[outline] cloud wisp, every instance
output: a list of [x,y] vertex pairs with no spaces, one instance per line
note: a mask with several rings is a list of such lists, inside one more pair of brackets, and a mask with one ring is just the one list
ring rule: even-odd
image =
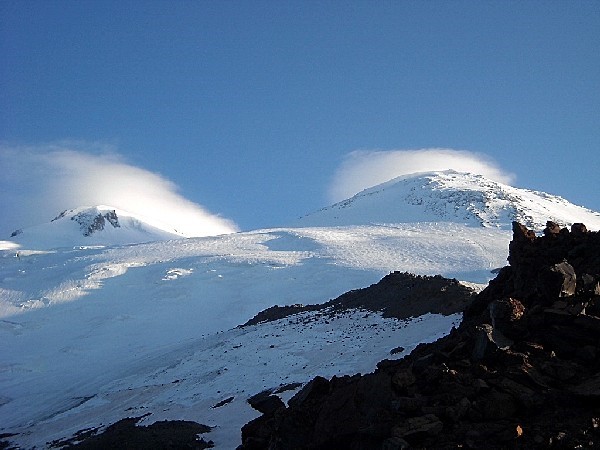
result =
[[501,170],[494,161],[482,154],[468,151],[439,148],[428,149],[381,151],[377,150],[371,151],[360,150],[349,153],[335,173],[328,191],[328,201],[336,202],[346,199],[365,189],[390,180],[397,177],[421,172],[438,171],[453,169],[459,172],[467,172],[482,175],[493,180],[507,184],[514,182],[514,176]]
[[107,205],[141,216],[152,225],[167,226],[188,237],[224,234],[239,230],[234,222],[211,213],[201,206],[183,197],[174,183],[160,175],[127,163],[119,154],[104,150],[99,152],[89,144],[87,150],[71,146],[49,145],[41,147],[0,147],[0,190],[0,210],[2,214],[0,229],[2,236],[18,228],[41,224],[47,222],[63,210],[84,206]]

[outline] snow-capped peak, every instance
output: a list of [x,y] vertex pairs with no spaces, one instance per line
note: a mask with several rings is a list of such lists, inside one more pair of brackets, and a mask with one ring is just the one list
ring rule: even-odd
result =
[[8,239],[20,247],[34,248],[38,250],[61,247],[101,245],[116,245],[137,243],[182,238],[183,236],[175,230],[159,226],[146,220],[142,217],[119,209],[104,205],[89,207],[81,207],[63,211],[47,223],[27,228],[16,230]]
[[398,177],[376,186],[366,189],[350,198],[303,217],[298,223],[302,226],[356,225],[374,223],[447,222],[463,223],[476,226],[510,229],[510,224],[516,220],[533,229],[541,230],[549,219],[566,226],[576,222],[583,222],[591,229],[600,229],[600,214],[580,206],[575,205],[560,197],[542,192],[517,188],[488,179],[480,175],[447,170],[443,171],[419,173]]

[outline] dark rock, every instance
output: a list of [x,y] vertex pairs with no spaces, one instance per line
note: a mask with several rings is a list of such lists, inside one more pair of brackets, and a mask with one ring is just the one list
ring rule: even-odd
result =
[[600,296],[600,280],[593,276],[587,273],[583,273],[578,279],[578,290],[583,294],[587,294],[595,296]]
[[550,221],[548,221],[546,225],[546,227],[543,231],[544,235],[548,237],[555,237],[559,235],[561,230],[560,226],[554,222]]
[[[597,401],[600,401],[600,374],[598,374],[593,377],[571,388],[570,387],[570,391],[578,395],[578,396]],[[598,429],[598,426],[594,427]]]
[[582,223],[573,223],[571,227],[571,232],[575,235],[580,235],[584,234],[588,232],[587,227]]
[[544,268],[539,272],[537,284],[537,290],[540,296],[548,301],[557,297],[568,297],[576,294],[576,275],[573,267],[567,262],[563,262]]
[[405,390],[410,386],[411,386],[416,382],[416,378],[411,368],[405,368],[407,369],[402,369],[396,372],[392,378],[392,383],[393,387],[401,391]]
[[441,433],[444,427],[444,426],[438,417],[432,414],[428,414],[421,416],[408,418],[406,421],[392,428],[391,433],[393,437],[408,438],[417,435],[420,437],[429,436],[435,436]]
[[249,326],[264,322],[276,320],[306,311],[320,311],[333,314],[351,309],[359,309],[377,312],[381,312],[383,316],[404,319],[430,313],[449,315],[463,311],[471,302],[475,296],[472,290],[460,283],[455,279],[448,279],[439,275],[433,276],[425,276],[399,272],[394,272],[389,274],[377,283],[363,289],[354,290],[341,295],[337,298],[320,305],[309,305],[273,306],[261,312],[240,327]]
[[329,381],[323,377],[317,376],[306,385],[288,401],[288,406],[298,406],[300,405],[312,397],[316,397],[324,395],[329,391]]
[[488,308],[492,327],[496,329],[509,338],[513,339],[524,335],[527,326],[526,321],[522,320],[525,314],[525,307],[519,300],[511,298],[505,298],[492,301]]
[[109,426],[101,434],[95,434],[96,430],[85,433],[85,438],[81,439],[81,433],[72,441],[65,441],[49,443],[53,447],[66,447],[75,449],[98,450],[113,448],[120,448],[133,450],[150,448],[175,449],[187,448],[192,449],[202,449],[214,447],[214,442],[196,438],[198,434],[210,432],[211,428],[194,422],[178,420],[174,421],[159,421],[147,426],[136,426],[141,417],[123,419]]
[[382,450],[402,450],[410,448],[410,444],[405,440],[399,437],[392,437],[385,440],[382,445]]
[[212,407],[213,409],[221,407],[233,401],[234,399],[234,395],[223,400],[218,402],[214,405]]
[[488,324],[483,324],[475,326],[474,343],[471,358],[475,361],[483,360],[494,357],[496,353],[499,349],[503,350],[508,348],[512,345],[513,341],[510,340],[499,331]]
[[283,402],[279,397],[275,395],[271,395],[271,391],[264,391],[251,397],[247,401],[251,407],[263,414],[270,415],[276,411],[281,408],[285,408],[285,404]]
[[517,410],[517,401],[509,394],[495,390],[484,394],[476,400],[473,406],[477,413],[482,419],[487,421],[510,418],[514,415]]

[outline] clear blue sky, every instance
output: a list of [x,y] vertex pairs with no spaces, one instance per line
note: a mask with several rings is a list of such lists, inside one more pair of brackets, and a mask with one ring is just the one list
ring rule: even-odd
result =
[[515,185],[554,193],[593,209],[600,211],[600,1],[341,1],[4,1],[0,2],[0,141],[5,145],[42,145],[65,140],[112,145],[129,163],[160,174],[178,185],[183,196],[231,219],[244,229],[279,225],[327,204],[327,187],[346,154],[356,149],[411,149],[439,147],[467,150],[487,154],[503,169],[516,175]]

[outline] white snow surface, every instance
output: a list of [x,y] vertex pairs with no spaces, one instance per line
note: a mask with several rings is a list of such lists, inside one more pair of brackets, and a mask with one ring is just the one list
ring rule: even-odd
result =
[[477,226],[501,228],[510,230],[511,222],[516,220],[534,230],[541,231],[549,219],[563,226],[569,226],[575,222],[583,222],[589,229],[600,230],[600,213],[575,205],[558,196],[532,190],[517,188],[488,179],[481,175],[467,174],[449,170],[405,175],[367,189],[348,199],[303,217],[298,222],[298,226],[311,226],[383,223],[437,221],[461,223]]
[[[116,211],[120,227],[105,224],[104,230],[84,237],[79,223],[69,218],[84,211],[92,217],[112,211],[108,206],[73,210],[47,225],[28,229],[0,244],[0,433],[18,433],[9,439],[24,448],[44,448],[49,441],[69,437],[83,428],[106,426],[122,418],[147,414],[141,424],[167,419],[189,419],[215,428],[203,438],[213,440],[217,448],[234,449],[240,442],[240,426],[259,415],[245,402],[251,395],[289,383],[305,383],[316,375],[329,376],[374,371],[377,360],[404,356],[420,342],[436,340],[460,322],[461,316],[427,315],[404,321],[383,318],[379,313],[353,310],[334,317],[315,313],[305,313],[268,323],[237,329],[259,311],[274,305],[322,303],[352,289],[368,286],[393,270],[458,278],[471,284],[485,283],[493,277],[491,270],[505,265],[511,235],[509,222],[520,217],[539,227],[551,217],[563,225],[583,221],[591,230],[600,227],[599,215],[554,196],[511,188],[473,176],[446,172],[396,179],[302,219],[302,227],[267,229],[212,237],[177,239],[167,230],[151,229],[138,218],[128,224],[126,212]],[[390,349],[403,346],[405,352],[391,357]],[[216,404],[232,396],[234,400],[214,409]],[[281,393],[285,401],[295,392]]]

